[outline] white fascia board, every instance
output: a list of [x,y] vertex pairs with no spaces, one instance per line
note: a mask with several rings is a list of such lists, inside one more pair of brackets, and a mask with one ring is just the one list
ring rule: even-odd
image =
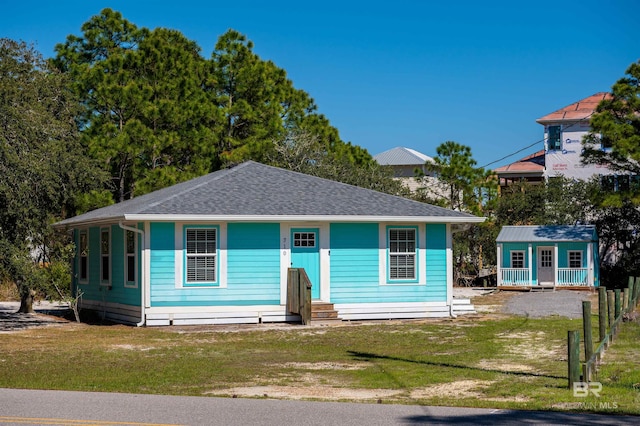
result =
[[132,214],[123,216],[125,221],[151,221],[160,222],[164,221],[179,222],[219,222],[223,221],[228,222],[307,222],[311,221],[322,222],[375,222],[414,223],[418,222],[423,223],[483,223],[487,218],[472,216],[468,217],[444,216],[359,216],[339,215],[335,216],[313,215],[289,216],[291,215],[192,215],[160,214]]
[[106,225],[115,224],[122,221],[127,222],[131,221],[131,219],[127,219],[125,215],[116,216],[104,218],[74,221],[69,223],[56,224],[51,225],[56,229],[69,229],[85,227]]

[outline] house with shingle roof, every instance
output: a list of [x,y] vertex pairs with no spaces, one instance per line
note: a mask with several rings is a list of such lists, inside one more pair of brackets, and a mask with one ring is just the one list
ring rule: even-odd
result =
[[484,218],[337,182],[248,161],[229,169],[222,170],[138,197],[58,222],[54,227],[71,231],[77,248],[74,263],[73,286],[82,296],[81,307],[95,310],[114,321],[144,325],[241,323],[293,321],[300,317],[287,311],[287,268],[304,268],[311,282],[312,302],[332,304],[341,319],[408,318],[448,316],[456,312],[452,293],[452,230],[455,226],[482,222]]

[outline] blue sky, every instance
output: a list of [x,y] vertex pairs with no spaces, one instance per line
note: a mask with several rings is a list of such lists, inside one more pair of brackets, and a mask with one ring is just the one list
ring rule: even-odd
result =
[[121,12],[125,18],[138,26],[175,28],[200,45],[203,57],[210,57],[217,38],[231,27],[253,40],[256,54],[286,70],[295,87],[307,91],[315,100],[321,111],[339,131],[342,139],[364,147],[373,155],[397,146],[405,146],[435,157],[437,146],[448,139],[470,146],[478,165],[483,166],[533,144],[531,148],[489,166],[493,169],[542,148],[543,127],[534,121],[540,117],[597,92],[608,91],[632,63],[640,59],[639,26],[640,4],[637,0],[531,1],[356,1],[224,1],[41,1],[24,0],[4,2],[0,16],[0,36],[34,43],[46,58],[54,55],[54,45],[63,42],[68,34],[81,35],[80,26],[106,6]]

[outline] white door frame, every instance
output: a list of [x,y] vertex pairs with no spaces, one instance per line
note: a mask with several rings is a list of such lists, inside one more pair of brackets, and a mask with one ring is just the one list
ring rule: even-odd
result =
[[295,222],[293,223],[281,223],[280,227],[281,255],[280,267],[281,273],[281,290],[280,299],[282,305],[286,305],[287,290],[288,268],[291,267],[291,230],[295,228],[318,228],[319,235],[320,267],[320,296],[318,301],[326,302],[330,302],[330,229],[329,224],[318,222]]
[[[538,285],[549,284],[555,285],[556,259],[554,246],[537,246],[537,260],[536,264],[537,276]],[[550,261],[550,267],[543,267],[542,264],[543,260],[542,255],[542,250],[550,252],[550,258],[545,260]],[[545,274],[543,278],[541,271],[545,270]]]

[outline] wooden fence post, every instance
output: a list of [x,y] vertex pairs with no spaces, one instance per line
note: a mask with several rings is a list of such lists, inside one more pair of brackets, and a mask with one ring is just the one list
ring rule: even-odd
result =
[[583,329],[584,335],[585,357],[585,361],[589,361],[593,353],[592,327],[591,318],[591,301],[582,301],[583,317]]
[[591,365],[589,362],[591,359],[593,352],[592,330],[591,315],[591,301],[583,301],[582,305],[583,313],[583,327],[584,339],[585,361],[583,376],[583,381],[589,382]]
[[569,330],[568,333],[568,385],[569,389],[573,389],[573,383],[580,381],[580,338],[579,331],[573,331]]
[[626,312],[628,308],[628,293],[629,289],[627,288],[621,291],[621,312]]
[[629,310],[629,311],[633,309],[633,303],[634,285],[634,281],[633,277],[630,277],[626,293],[626,305],[625,310]]
[[599,319],[599,340],[600,342],[604,341],[606,337],[607,319],[606,287],[598,287],[598,297]]
[[638,302],[638,296],[640,292],[640,277],[636,277],[634,287],[634,309]]
[[611,329],[613,325],[615,312],[615,308],[614,291],[612,290],[607,290],[608,313],[608,325],[609,329]]
[[617,320],[620,315],[621,311],[621,290],[619,289],[615,289],[615,312],[614,321]]

